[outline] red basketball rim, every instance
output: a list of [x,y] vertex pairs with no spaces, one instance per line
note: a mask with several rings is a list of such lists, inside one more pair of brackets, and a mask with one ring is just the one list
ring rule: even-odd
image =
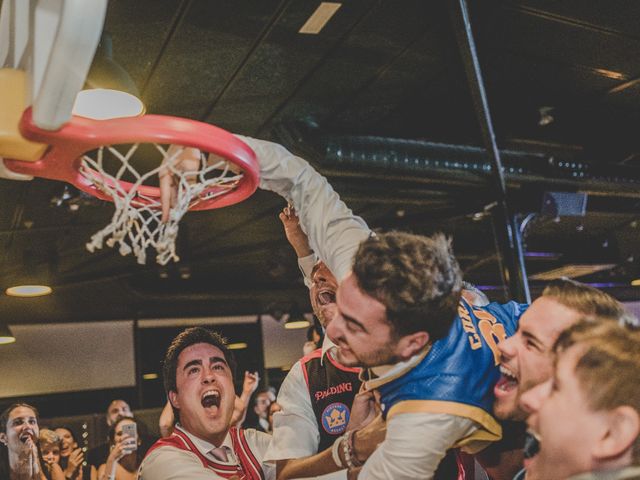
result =
[[[83,155],[102,146],[139,143],[171,144],[197,148],[203,152],[216,154],[235,164],[244,172],[236,187],[232,189],[216,186],[206,190],[202,196],[219,195],[193,203],[189,210],[201,210],[225,207],[242,201],[255,192],[259,182],[259,167],[255,154],[251,148],[229,132],[209,124],[179,117],[152,115],[104,120],[96,120],[75,116],[57,131],[43,130],[32,122],[32,111],[29,107],[23,114],[19,127],[24,138],[50,146],[41,159],[33,162],[5,159],[5,166],[13,172],[68,182],[81,190],[98,198],[111,201],[112,197],[100,189],[80,172]],[[138,192],[152,200],[139,197],[134,201],[141,204],[159,203],[160,191],[156,186],[139,185]],[[118,179],[122,189],[129,193],[134,184]],[[99,177],[98,172],[92,172]]]

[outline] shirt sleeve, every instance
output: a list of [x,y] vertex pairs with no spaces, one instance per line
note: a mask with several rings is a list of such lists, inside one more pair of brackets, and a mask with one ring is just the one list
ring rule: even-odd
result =
[[298,265],[301,272],[303,276],[304,283],[307,288],[311,288],[311,275],[312,271],[317,259],[313,253],[304,257],[298,257]]
[[267,462],[264,459],[269,446],[272,440],[272,435],[252,429],[245,429],[244,432],[245,437],[253,453],[256,457],[260,461],[265,480],[275,480],[276,476],[276,470],[275,465]]
[[351,270],[353,258],[360,243],[371,235],[371,231],[363,219],[355,215],[343,202],[324,177],[314,170],[309,163],[277,144],[238,135],[240,139],[247,143],[255,152],[260,164],[260,188],[278,193],[295,207],[302,229],[308,236],[310,247],[326,264],[340,282]]
[[138,480],[201,480],[224,479],[211,470],[203,467],[202,463],[195,455],[190,452],[171,447],[159,447],[148,455],[141,464],[138,475]]
[[406,413],[393,416],[388,422],[385,440],[368,459],[358,477],[359,480],[381,480],[390,479],[399,480],[432,479],[436,469],[448,450],[460,439],[472,434],[478,427],[472,420],[448,414],[418,413]]
[[288,373],[279,390],[277,401],[282,410],[275,413],[273,418],[274,426],[272,439],[265,457],[265,461],[271,461],[300,458],[316,454],[319,446],[320,436],[300,362],[297,362]]

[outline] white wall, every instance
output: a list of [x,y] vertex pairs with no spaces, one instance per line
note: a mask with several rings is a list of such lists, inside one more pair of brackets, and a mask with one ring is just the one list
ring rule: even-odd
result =
[[133,321],[113,321],[108,322],[74,323],[30,325],[10,325],[11,329],[16,338],[16,343],[0,346],[0,397],[24,396],[51,393],[135,386]]
[[[280,322],[268,315],[262,315],[261,319],[265,359],[265,368],[273,368],[290,367],[299,359],[303,356],[302,348],[306,340],[306,328],[302,329],[286,330],[283,325],[284,319]],[[311,315],[307,315],[307,319],[311,319]]]

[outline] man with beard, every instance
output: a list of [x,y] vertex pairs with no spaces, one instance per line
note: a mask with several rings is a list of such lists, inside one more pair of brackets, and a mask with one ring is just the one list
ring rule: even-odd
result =
[[[484,451],[482,464],[487,468],[495,467],[503,469],[504,478],[511,478],[509,474],[521,469],[523,464],[524,424],[527,415],[521,406],[521,397],[523,393],[550,378],[553,371],[553,361],[552,348],[561,332],[577,322],[582,317],[593,317],[603,321],[625,322],[632,321],[632,317],[617,300],[604,292],[584,284],[568,279],[561,279],[552,282],[545,288],[541,296],[534,301],[521,318],[516,334],[499,344],[501,356],[500,370],[501,376],[494,389],[495,398],[494,413],[498,419],[510,422],[513,430],[523,432],[510,440],[511,444],[504,442],[498,446],[499,452]],[[485,460],[493,453],[493,460]]]
[[613,322],[582,321],[561,334],[553,350],[556,355],[550,378],[521,395],[521,406],[529,415],[527,422],[530,431],[539,441],[538,447],[526,461],[526,480],[600,479],[605,480],[640,479],[640,385],[636,379],[640,368],[640,332],[627,329]]
[[203,328],[195,327],[186,330],[177,336],[167,350],[163,370],[166,391],[178,421],[171,436],[160,440],[153,445],[140,467],[139,478],[143,480],[202,480],[220,478],[254,480],[275,478],[274,471],[269,465],[263,463],[262,459],[271,437],[267,434],[252,429],[246,430],[230,427],[235,401],[235,393],[233,381],[235,365],[224,341],[219,335]]

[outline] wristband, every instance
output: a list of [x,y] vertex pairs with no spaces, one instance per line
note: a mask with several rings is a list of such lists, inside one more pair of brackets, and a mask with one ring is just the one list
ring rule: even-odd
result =
[[343,439],[343,436],[339,436],[334,442],[332,446],[331,452],[333,461],[339,469],[341,469],[345,468],[339,455],[339,451],[340,445]]
[[363,462],[359,461],[355,447],[355,437],[358,430],[353,430],[349,438],[350,441],[349,446],[350,453],[353,464],[357,467],[363,466]]
[[347,431],[343,438],[344,439],[342,443],[343,453],[345,459],[346,467],[351,470],[362,465],[354,458],[353,453],[352,435],[353,431]]

